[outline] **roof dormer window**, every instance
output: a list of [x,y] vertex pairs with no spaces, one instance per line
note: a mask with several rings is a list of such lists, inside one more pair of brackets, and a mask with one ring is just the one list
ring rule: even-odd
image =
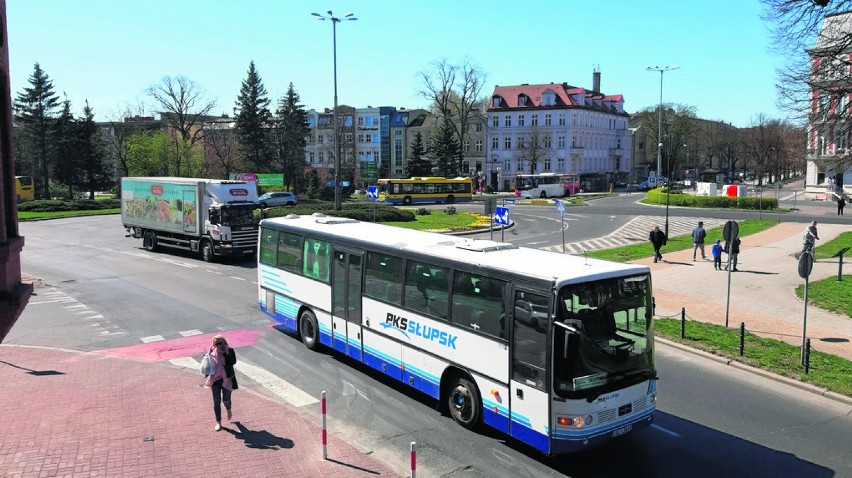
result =
[[542,93],[541,102],[541,106],[554,106],[556,103],[556,94],[552,90],[548,90]]
[[518,96],[518,105],[521,106],[526,106],[527,102],[527,96],[522,94]]
[[501,103],[501,98],[499,97],[493,97],[492,100],[492,107],[499,107]]

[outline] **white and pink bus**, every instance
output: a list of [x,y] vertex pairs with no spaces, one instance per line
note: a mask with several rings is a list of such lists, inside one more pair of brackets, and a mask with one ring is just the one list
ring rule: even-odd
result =
[[520,191],[522,197],[529,198],[541,198],[570,196],[578,193],[580,189],[580,180],[578,174],[564,173],[541,173],[537,174],[520,174],[516,176],[516,189]]

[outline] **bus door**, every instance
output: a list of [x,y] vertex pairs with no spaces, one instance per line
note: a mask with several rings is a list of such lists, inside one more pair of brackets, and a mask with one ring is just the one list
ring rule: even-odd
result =
[[359,361],[363,361],[362,350],[362,333],[361,329],[362,311],[361,293],[362,285],[363,254],[335,249],[332,278],[332,336],[333,348]]
[[510,392],[510,435],[548,453],[549,442],[547,432],[550,428],[549,419],[549,384],[547,375],[548,351],[547,338],[550,327],[551,308],[546,295],[516,288],[513,297],[512,319],[513,323]]

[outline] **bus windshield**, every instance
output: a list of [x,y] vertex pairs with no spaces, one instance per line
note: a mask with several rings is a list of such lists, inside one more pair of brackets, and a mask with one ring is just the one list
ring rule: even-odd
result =
[[554,376],[555,392],[562,397],[571,398],[590,396],[616,389],[654,377],[651,311],[650,275],[645,274],[623,278],[608,279],[566,286],[559,290],[556,319],[560,324],[554,328]]

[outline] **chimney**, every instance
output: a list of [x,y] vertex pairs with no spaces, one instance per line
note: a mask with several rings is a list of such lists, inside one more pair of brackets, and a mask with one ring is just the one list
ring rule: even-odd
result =
[[593,85],[592,90],[596,92],[600,92],[600,79],[601,75],[599,70],[597,66],[593,72]]

